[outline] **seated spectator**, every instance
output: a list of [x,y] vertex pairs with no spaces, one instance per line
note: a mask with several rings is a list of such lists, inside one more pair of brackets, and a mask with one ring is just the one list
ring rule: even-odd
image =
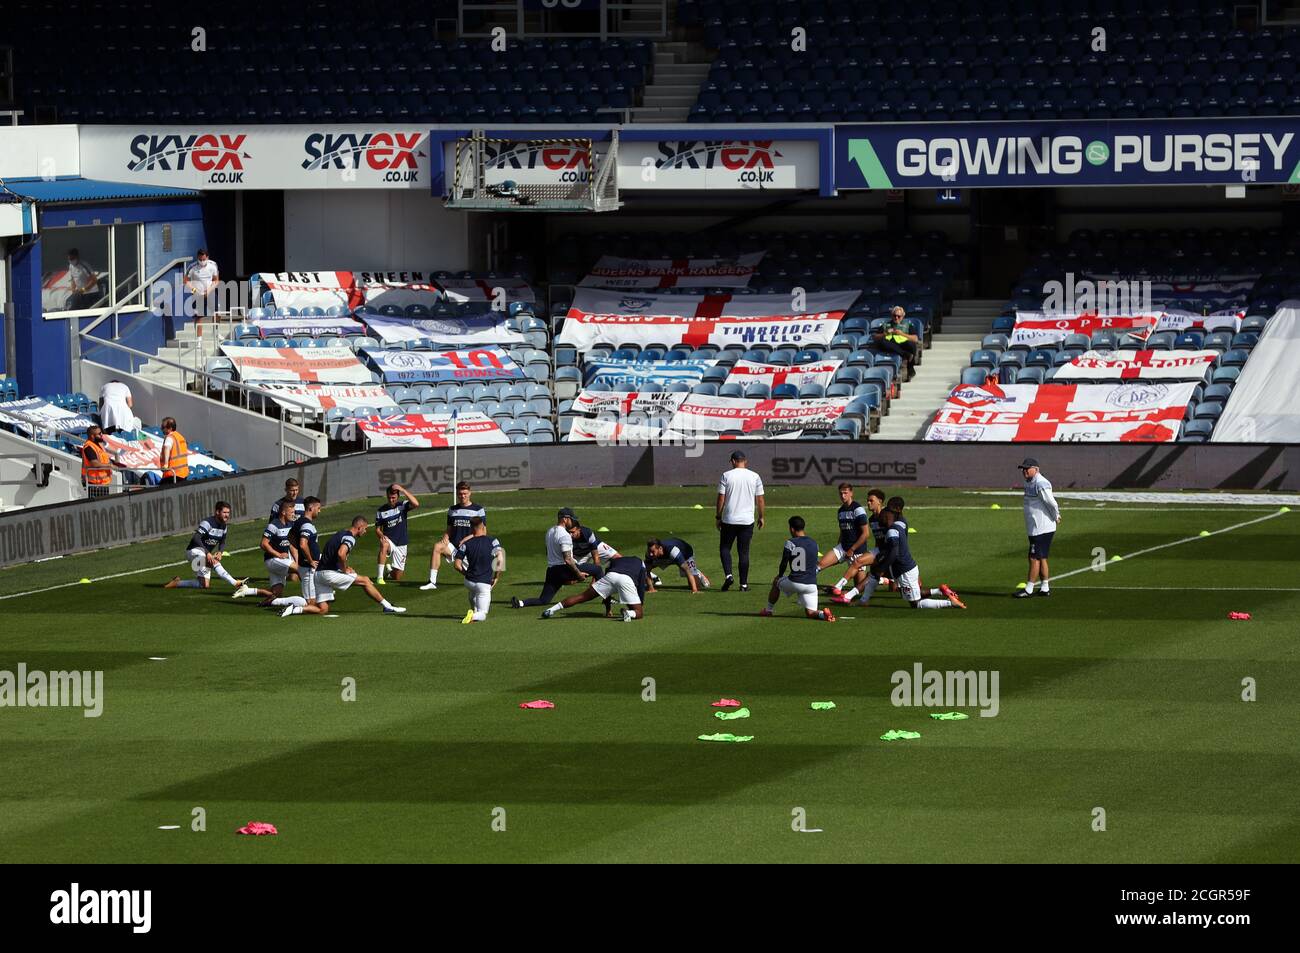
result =
[[902,376],[905,381],[913,376],[913,367],[919,347],[919,337],[911,332],[906,325],[904,308],[895,306],[892,310],[889,322],[873,335],[873,342],[881,351],[898,355],[903,358],[905,371]]
[[134,431],[138,426],[138,421],[133,412],[133,397],[128,386],[116,378],[104,384],[100,394],[100,417],[104,433],[110,435],[122,431]]

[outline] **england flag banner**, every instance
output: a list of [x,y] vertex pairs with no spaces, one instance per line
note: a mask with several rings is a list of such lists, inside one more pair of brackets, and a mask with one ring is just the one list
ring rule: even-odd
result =
[[589,360],[584,367],[588,375],[586,386],[603,383],[613,386],[621,384],[630,384],[643,389],[663,389],[663,385],[679,382],[690,384],[699,383],[708,369],[716,365],[716,360],[686,361],[629,361],[607,360]]
[[737,383],[743,386],[753,383],[765,383],[771,388],[783,384],[789,384],[799,387],[811,385],[829,386],[843,362],[837,359],[788,366],[767,364],[743,360],[737,362],[729,372],[726,383]]
[[371,314],[364,315],[364,321],[374,335],[387,344],[403,343],[424,340],[443,345],[460,347],[499,344],[518,344],[527,343],[523,332],[508,328],[506,314],[498,311],[491,311],[465,317],[437,317],[413,319],[384,317]]
[[633,392],[627,393],[583,390],[573,402],[572,412],[600,416],[612,415],[622,418],[634,417],[649,418],[671,418],[688,394],[681,392]]
[[[163,438],[143,432],[132,434],[119,432],[112,435],[105,435],[105,445],[112,458],[126,469],[139,476],[152,475],[156,481],[161,474],[160,457],[163,445]],[[225,473],[234,473],[234,467],[227,462],[207,455],[197,453],[191,448],[188,453],[188,463],[191,468],[207,465]]]
[[222,353],[232,362],[242,381],[268,381],[343,384],[372,384],[370,372],[346,346],[299,348],[252,347],[228,344],[222,344]]
[[1014,347],[1033,347],[1059,343],[1071,335],[1078,334],[1088,335],[1101,330],[1114,331],[1117,335],[1136,334],[1144,336],[1157,327],[1161,314],[1124,315],[1116,316],[1093,313],[1076,314],[1017,311],[1016,323],[1009,338],[1009,346]]
[[675,413],[669,425],[672,429],[685,433],[714,432],[738,430],[757,437],[808,431],[828,431],[844,412],[849,402],[848,398],[800,400],[796,399],[766,400],[687,395]]
[[398,405],[381,385],[340,385],[305,383],[301,384],[267,382],[259,385],[264,390],[271,392],[279,403],[292,412],[320,415],[329,410],[337,409],[352,414],[362,408],[373,408],[383,412],[398,412]]
[[279,336],[297,336],[318,337],[352,335],[361,335],[365,333],[365,326],[351,317],[304,316],[306,317],[264,318],[252,321],[251,325],[257,329],[262,337]]
[[1201,380],[1218,355],[1217,351],[1144,350],[1105,352],[1089,351],[1074,358],[1057,369],[1054,380],[1086,381],[1107,380]]
[[603,256],[579,283],[581,287],[616,289],[653,289],[697,287],[715,287],[738,288],[747,287],[765,253],[758,252],[725,259],[696,259],[690,258],[654,260]]
[[95,423],[90,417],[57,406],[42,398],[31,397],[0,403],[0,422],[11,427],[17,432],[30,435],[34,427],[39,431],[48,430],[52,435],[55,431],[74,432],[84,431]]
[[351,310],[366,305],[376,308],[390,305],[401,307],[420,305],[431,308],[444,301],[463,303],[469,299],[464,296],[444,291],[430,274],[425,272],[378,272],[317,271],[313,272],[263,273],[252,276],[252,282],[262,290],[271,292],[276,308],[332,307],[341,306]]
[[1000,385],[990,379],[982,385],[967,385],[955,387],[927,430],[926,439],[931,441],[1169,442],[1175,440],[1197,383],[1176,383]]
[[574,420],[565,442],[597,442],[603,445],[624,444],[636,446],[653,446],[686,440],[686,435],[667,429],[663,429],[638,423],[626,423],[610,419],[591,419],[579,418]]
[[387,383],[429,383],[520,380],[525,378],[524,372],[503,349],[497,346],[487,346],[475,349],[436,351],[388,351],[367,349],[363,351]]
[[[357,427],[366,436],[368,447],[444,448],[453,446],[452,416],[447,414],[376,417],[358,420]],[[455,419],[454,441],[460,446],[479,446],[509,444],[510,440],[493,419],[479,412],[469,412],[458,415]]]
[[659,344],[674,346],[726,345],[829,346],[846,311],[860,294],[856,291],[807,293],[801,302],[803,310],[795,311],[792,295],[741,295],[719,294],[705,296],[633,294],[579,288],[556,343],[573,345],[582,352],[596,345]]

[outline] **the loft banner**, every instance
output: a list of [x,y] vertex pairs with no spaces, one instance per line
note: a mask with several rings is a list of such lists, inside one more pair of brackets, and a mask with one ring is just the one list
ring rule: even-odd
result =
[[1300,183],[1300,119],[1280,117],[1247,117],[1216,119],[1167,119],[879,124],[836,127],[835,172],[837,189],[864,189],[1124,185],[1222,185]]

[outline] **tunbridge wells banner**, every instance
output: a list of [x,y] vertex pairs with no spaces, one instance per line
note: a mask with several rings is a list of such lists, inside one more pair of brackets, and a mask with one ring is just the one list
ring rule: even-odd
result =
[[981,385],[955,387],[927,430],[927,441],[1001,441],[1114,442],[1167,442],[1175,439],[1196,385],[1192,382],[1178,383],[999,385],[991,381]]
[[858,296],[858,291],[809,293],[802,297],[802,310],[795,310],[796,303],[790,294],[764,295],[713,294],[700,296],[622,293],[578,288],[557,342],[584,350],[597,345],[660,344],[672,346],[729,345],[828,346],[844,314]]

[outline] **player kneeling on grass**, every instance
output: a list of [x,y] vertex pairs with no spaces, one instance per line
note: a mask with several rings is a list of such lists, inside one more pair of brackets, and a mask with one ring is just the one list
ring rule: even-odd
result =
[[815,541],[806,535],[804,518],[795,515],[788,520],[791,538],[786,541],[777,575],[773,580],[767,606],[759,612],[761,616],[773,616],[776,604],[781,594],[798,598],[808,619],[835,622],[835,617],[829,608],[818,609],[818,591],[816,583],[818,546]]
[[260,544],[269,577],[269,590],[242,585],[232,594],[232,599],[252,595],[259,595],[263,597],[262,607],[272,605],[272,600],[280,597],[290,574],[296,571],[297,564],[290,537],[295,518],[296,502],[286,499],[279,502],[275,515],[265,529]]
[[408,549],[408,513],[420,506],[418,499],[403,487],[393,483],[386,490],[387,504],[377,508],[375,526],[379,544],[379,553],[375,581],[380,585],[387,585],[384,578],[385,568],[391,558],[392,565],[391,576],[395,582],[400,582],[405,571]]
[[291,548],[296,559],[299,578],[302,592],[301,596],[280,596],[269,600],[270,607],[303,606],[315,603],[315,572],[321,558],[316,521],[322,509],[322,503],[317,497],[309,496],[303,502],[303,512],[292,524],[289,534]]
[[[692,593],[697,593],[704,589],[710,588],[710,581],[696,565],[692,546],[682,539],[670,537],[649,539],[647,545],[647,553],[644,563],[648,570],[652,570],[661,563],[665,565],[672,564],[678,567],[680,575],[686,578]],[[653,585],[648,591],[653,592],[657,590],[657,585]]]
[[901,513],[904,504],[901,497],[893,497],[880,515],[882,525],[885,530],[885,538],[879,554],[872,565],[872,571],[865,584],[860,601],[860,605],[867,605],[879,581],[880,575],[890,575],[895,581],[901,593],[913,609],[943,609],[952,607],[967,608],[956,593],[946,585],[941,585],[938,590],[930,590],[929,595],[942,594],[946,599],[923,598],[918,566],[911,554],[907,536],[908,526]]
[[247,580],[236,580],[221,564],[228,531],[231,508],[229,503],[223,501],[216,504],[213,516],[204,519],[200,522],[187,546],[186,554],[195,575],[194,580],[184,580],[178,575],[165,584],[163,588],[210,588],[210,576],[214,573],[237,589],[242,588]]
[[488,536],[484,520],[480,517],[473,517],[470,522],[472,535],[464,540],[456,552],[454,565],[464,576],[470,604],[470,608],[462,620],[462,624],[485,621],[489,611],[492,590],[499,580],[505,565],[505,553],[497,538]]
[[355,584],[360,585],[371,599],[380,604],[385,613],[401,613],[407,611],[402,607],[394,606],[385,599],[368,577],[358,575],[355,570],[348,566],[348,559],[358,540],[367,530],[369,525],[365,517],[357,515],[353,520],[349,529],[339,531],[330,538],[322,552],[314,574],[315,602],[303,606],[289,605],[283,610],[282,617],[300,614],[324,615],[337,592],[344,591]]
[[603,576],[592,583],[583,593],[570,597],[543,611],[540,618],[549,619],[560,611],[594,599],[615,598],[623,605],[622,620],[628,622],[643,618],[643,599],[647,591],[648,575],[644,562],[636,557],[620,557],[610,561]]

